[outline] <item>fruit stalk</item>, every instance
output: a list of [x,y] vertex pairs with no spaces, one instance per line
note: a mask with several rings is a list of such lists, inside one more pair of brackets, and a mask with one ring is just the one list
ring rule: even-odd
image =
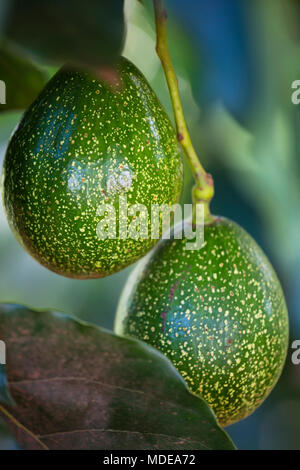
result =
[[198,203],[204,203],[204,214],[205,222],[208,223],[212,221],[213,217],[210,213],[209,204],[214,194],[214,186],[212,176],[205,171],[199,160],[190,138],[184,115],[183,109],[179,92],[177,77],[174,70],[167,43],[166,24],[167,18],[167,14],[165,9],[163,0],[153,0],[154,5],[156,29],[156,51],[163,67],[170,95],[176,124],[177,138],[184,151],[189,163],[196,183],[192,191],[194,212],[195,215],[195,205]]

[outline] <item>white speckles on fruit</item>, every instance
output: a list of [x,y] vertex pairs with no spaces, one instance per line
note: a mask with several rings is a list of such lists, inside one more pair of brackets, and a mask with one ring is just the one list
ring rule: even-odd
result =
[[113,205],[118,213],[119,196],[125,194],[130,205],[137,203],[146,205],[150,214],[151,203],[172,204],[178,201],[182,185],[182,164],[175,133],[167,116],[154,93],[141,73],[127,59],[121,58],[119,69],[122,85],[118,90],[99,82],[88,74],[64,68],[55,75],[26,113],[10,142],[4,162],[4,203],[9,222],[21,243],[37,260],[50,269],[66,276],[84,278],[102,277],[123,268],[145,254],[158,241],[151,239],[113,239],[100,240],[97,235],[98,216],[97,209],[104,201]]
[[203,396],[212,407],[222,425],[227,425],[245,417],[255,410],[269,393],[279,377],[286,355],[288,335],[288,318],[282,290],[275,273],[265,256],[252,238],[236,224],[226,219],[218,218],[214,224],[205,227],[205,244],[200,251],[184,251],[185,240],[161,241],[148,258],[140,262],[130,278],[120,301],[116,322],[116,333],[134,336],[147,342],[159,349],[170,358],[194,393]]

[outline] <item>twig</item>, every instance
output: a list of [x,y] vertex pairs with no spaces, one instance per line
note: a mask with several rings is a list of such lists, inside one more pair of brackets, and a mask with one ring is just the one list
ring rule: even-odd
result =
[[214,189],[213,180],[210,174],[206,173],[198,158],[190,138],[185,119],[179,92],[178,85],[178,81],[171,60],[167,44],[166,28],[167,14],[165,9],[163,0],[153,0],[154,4],[156,31],[156,50],[163,67],[171,99],[176,124],[177,132],[177,138],[185,153],[190,165],[196,184],[193,189],[193,204],[201,202],[205,205],[205,220],[209,222],[212,218],[209,211],[209,203],[214,194]]

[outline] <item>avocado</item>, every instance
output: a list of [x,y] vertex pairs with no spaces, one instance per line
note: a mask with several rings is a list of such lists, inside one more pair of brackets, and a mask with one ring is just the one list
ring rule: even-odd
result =
[[214,411],[221,425],[226,426],[250,415],[269,394],[279,378],[286,358],[288,339],[288,316],[282,288],[270,263],[261,249],[249,234],[237,224],[225,218],[215,217],[214,222],[204,226],[204,244],[200,250],[186,250],[186,238],[163,240],[138,264],[128,281],[118,307],[115,329],[118,334],[135,337],[148,343],[159,350],[171,360],[186,382],[191,392],[205,399]]

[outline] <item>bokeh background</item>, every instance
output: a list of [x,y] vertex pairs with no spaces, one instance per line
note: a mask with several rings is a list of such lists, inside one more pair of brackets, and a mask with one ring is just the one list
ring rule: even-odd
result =
[[[290,317],[290,344],[300,337],[300,107],[291,103],[292,81],[300,78],[300,2],[295,0],[170,0],[165,2],[169,13],[168,29],[168,42],[178,77],[185,112],[193,141],[204,166],[214,176],[216,192],[212,207],[214,213],[226,216],[238,222],[257,240],[272,261],[285,291]],[[39,308],[47,308],[72,313],[83,319],[111,329],[119,296],[132,267],[105,279],[85,281],[70,280],[49,272],[24,252],[10,231],[1,207],[0,212],[0,302],[11,301]],[[239,449],[300,449],[300,366],[292,365],[291,356],[293,349],[289,348],[285,370],[277,386],[265,402],[252,416],[226,429]],[[156,92],[172,119],[172,110],[163,74],[155,50],[155,35],[151,1],[125,0],[126,34],[123,53],[141,69]],[[22,114],[22,109],[2,112],[0,104],[0,164],[3,158],[9,137]],[[26,90],[24,76],[18,72],[15,92],[28,101],[31,82],[40,80],[42,76],[26,74]],[[34,57],[40,68],[39,74],[50,77],[60,65]],[[190,202],[191,174],[186,167],[182,203]],[[5,430],[0,427],[0,448],[4,449],[17,447]],[[5,67],[5,53],[0,49],[0,80]],[[1,0],[0,23],[4,21],[5,1]],[[88,9],[89,1],[85,0],[84,9]]]

